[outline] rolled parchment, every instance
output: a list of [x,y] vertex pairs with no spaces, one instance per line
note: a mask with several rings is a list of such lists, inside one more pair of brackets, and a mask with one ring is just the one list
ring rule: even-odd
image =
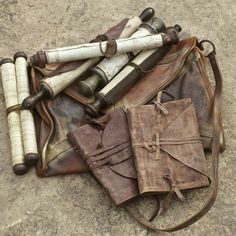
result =
[[[35,104],[39,101],[44,97],[49,97],[49,98],[53,97],[62,91],[68,86],[81,76],[81,74],[85,72],[88,68],[93,66],[97,64],[102,58],[93,58],[84,62],[79,66],[75,69],[55,76],[50,77],[46,77],[42,82],[39,93],[33,96],[29,97],[23,101],[22,105],[25,109],[29,109],[35,106]],[[150,20],[153,16],[155,12],[153,8],[147,8],[138,16],[133,16],[123,20],[117,25],[112,28],[105,33],[105,37],[112,39],[117,38],[126,38],[133,34],[138,28],[142,21],[146,21]],[[31,57],[31,65],[37,66],[44,67],[47,62],[46,58],[44,53],[38,52],[37,54]]]
[[[131,16],[123,20],[118,24],[110,29],[104,34],[99,36],[91,41],[90,43],[93,42],[106,41],[104,40],[108,39],[127,38],[135,32],[143,21],[147,21],[151,19],[154,16],[155,12],[153,8],[149,7],[144,9],[140,15],[141,16]],[[30,59],[32,66],[35,66],[43,68],[47,64],[51,64],[50,59],[48,60],[47,56],[47,52],[61,50],[60,48],[58,49],[48,50],[44,51],[40,51],[33,55]],[[74,48],[74,46],[70,47],[66,47],[67,49]],[[59,60],[55,60],[58,61],[59,63]]]
[[79,45],[69,47],[59,48],[51,50],[44,51],[45,56],[48,64],[57,63],[61,63],[80,60],[92,58],[101,57],[105,55],[107,51],[113,51],[107,55],[111,56],[115,54],[120,54],[137,50],[144,50],[151,49],[163,46],[171,41],[172,43],[172,38],[169,37],[169,35],[161,34],[155,34],[157,35],[136,36],[136,37],[120,39],[109,41],[90,43]]
[[[20,110],[20,114],[21,126],[23,143],[25,158],[24,160],[27,165],[31,166],[35,165],[38,159],[38,152],[37,145],[35,128],[34,121],[32,113],[28,110]],[[28,78],[27,67],[27,58],[26,54],[22,52],[19,52],[14,55],[15,64],[16,76],[17,86],[18,96],[18,100],[19,104],[21,104],[25,98],[29,96],[30,94]]]
[[17,91],[16,78],[14,62],[10,59],[6,58],[0,62],[1,68],[1,74],[4,94],[7,112],[7,118],[10,138],[11,150],[12,158],[13,170],[16,175],[21,175],[26,173],[28,169],[24,162],[24,153],[22,137],[21,132],[21,127],[19,109],[18,111],[19,105]]
[[[113,78],[113,80],[104,87],[100,92],[96,94],[96,99],[94,103],[89,104],[85,105],[85,111],[89,116],[94,117],[98,117],[100,110],[104,108],[109,105],[115,104],[137,81],[142,78],[144,74],[151,70],[157,63],[168,51],[169,45],[164,46],[158,49],[147,50],[143,51],[139,54]],[[176,32],[177,35],[182,29],[178,24],[173,27],[169,27],[165,29],[165,32]]]
[[[154,16],[155,12],[153,8],[149,7],[144,9],[140,15],[141,16],[131,16],[122,20],[121,22],[110,29],[104,34],[98,36],[89,43],[95,42],[104,41],[109,38],[109,39],[126,38],[133,34],[138,28],[142,21],[147,21],[151,19]],[[44,68],[46,64],[50,64],[50,61],[47,60],[46,53],[44,53],[48,51],[39,51],[29,59],[33,67],[34,66]],[[67,47],[70,48],[72,47]],[[58,49],[53,49],[56,50]],[[50,51],[52,50],[47,50]]]
[[[130,53],[128,53],[116,55],[109,59],[105,58],[98,64],[94,67],[90,68],[90,72],[91,70],[92,74],[90,77],[85,80],[81,81],[79,81],[79,92],[85,96],[92,96],[95,91],[99,88],[101,88],[108,84],[117,73],[135,56],[141,51],[137,50]],[[151,22],[152,23],[145,23],[141,24],[139,28],[135,33],[131,35],[131,38],[135,38],[141,36],[145,36],[159,33],[160,32],[165,28],[165,24],[164,23],[160,18],[156,17],[154,17]]]

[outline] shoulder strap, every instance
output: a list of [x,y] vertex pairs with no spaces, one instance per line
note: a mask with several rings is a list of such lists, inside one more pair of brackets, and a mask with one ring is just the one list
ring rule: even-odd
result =
[[219,67],[217,63],[215,55],[216,55],[215,48],[211,42],[207,41],[203,41],[199,43],[200,47],[204,42],[209,42],[213,47],[213,51],[206,56],[208,57],[214,74],[215,82],[214,100],[213,115],[213,132],[212,155],[212,180],[211,184],[212,189],[207,201],[199,211],[185,221],[173,227],[167,228],[160,228],[156,227],[153,223],[149,221],[138,211],[130,205],[126,205],[126,210],[142,225],[151,230],[157,232],[162,231],[167,232],[171,232],[183,229],[189,226],[197,221],[209,211],[215,201],[217,195],[218,187],[218,161],[220,145],[221,123],[221,105],[222,83],[222,79]]

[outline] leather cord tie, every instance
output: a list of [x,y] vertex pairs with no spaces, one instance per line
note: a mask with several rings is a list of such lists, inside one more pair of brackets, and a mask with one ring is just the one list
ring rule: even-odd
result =
[[93,119],[88,123],[91,125],[95,127],[97,127],[95,128],[102,131],[101,140],[99,144],[98,144],[96,148],[98,149],[103,147],[102,139],[103,137],[104,130],[106,126],[106,125],[110,119],[110,116],[107,114],[98,119]]
[[107,123],[110,119],[110,116],[108,115],[106,115],[98,119],[93,119],[89,121],[89,124],[96,127],[98,130],[104,130]]
[[158,161],[160,158],[160,143],[159,134],[156,133],[155,136],[155,142],[147,143],[149,142],[138,143],[134,143],[132,146],[132,148],[145,148],[148,152],[153,153],[151,152],[156,152],[156,156],[155,157]]
[[6,109],[6,113],[8,116],[11,112],[16,111],[23,110],[23,106],[22,108],[21,104],[19,104],[11,106]]
[[162,209],[158,214],[161,215],[163,215],[166,211],[170,205],[170,203],[172,199],[174,193],[176,194],[178,198],[182,201],[185,199],[180,190],[178,187],[178,186],[173,176],[174,175],[168,174],[163,176],[168,182],[169,183],[171,188],[170,191],[166,197],[163,204]]
[[222,85],[222,78],[220,70],[215,56],[216,54],[215,49],[207,56],[210,62],[214,76],[215,82],[214,100],[213,107],[213,111],[212,115],[213,119],[212,124],[213,122],[213,130],[212,153],[211,164],[212,168],[211,191],[204,204],[199,210],[187,219],[182,222],[171,227],[165,228],[160,228],[153,224],[149,221],[138,211],[132,207],[126,206],[126,210],[142,225],[146,227],[146,228],[155,232],[172,232],[183,229],[191,225],[197,221],[209,211],[214,203],[217,195],[218,189],[218,166],[219,160],[220,140],[220,136],[222,132],[221,117],[221,107]]
[[146,74],[152,71],[154,69],[148,70],[144,70],[139,66],[141,65],[138,65],[135,63],[131,61],[131,62],[128,63],[128,65],[134,67],[134,68],[138,74],[138,78],[140,79]]
[[164,115],[168,115],[170,113],[168,111],[162,103],[155,101],[156,102],[152,102],[156,105],[157,110],[161,110],[159,111],[163,112]]
[[121,154],[119,160],[121,162],[129,158],[133,155],[133,153],[130,147],[131,145],[131,141],[130,143],[129,137],[126,137],[122,142],[115,144],[111,146],[105,146],[107,145],[98,148],[87,155],[87,165],[88,163],[90,169],[93,169],[98,168],[108,163],[112,165],[114,162],[118,162],[114,160],[113,159],[113,154],[115,153],[119,153]]
[[160,91],[157,95],[157,97],[156,101],[152,102],[152,103],[156,105],[156,108],[162,112],[163,112],[164,115],[168,115],[169,112],[168,111],[165,107],[161,102],[161,98],[163,94],[165,94],[171,98],[174,99],[176,98],[171,94],[164,90]]
[[107,41],[106,46],[105,52],[103,51],[102,46],[102,41],[99,42],[99,44],[100,50],[103,55],[104,56],[109,59],[110,58],[116,54],[117,50],[117,45],[116,40],[112,39],[111,39]]
[[200,137],[196,137],[175,139],[161,139],[158,133],[156,133],[155,136],[155,140],[152,142],[146,142],[146,141],[139,143],[135,143],[131,146],[134,148],[145,148],[148,152],[153,153],[151,152],[156,152],[156,155],[155,157],[158,161],[160,158],[160,154],[161,146],[164,145],[179,145],[188,143],[192,143],[201,142],[201,138]]
[[110,39],[104,34],[100,34],[102,35],[99,35],[94,39],[89,42],[91,43],[98,42],[101,41],[99,42],[103,41],[106,41]]

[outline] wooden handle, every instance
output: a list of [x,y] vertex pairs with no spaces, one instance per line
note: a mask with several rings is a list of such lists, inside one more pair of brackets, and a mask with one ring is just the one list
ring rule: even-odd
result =
[[40,92],[35,95],[32,95],[24,99],[22,103],[22,107],[29,110],[35,107],[36,104],[45,97],[47,97],[48,93],[48,91],[42,87],[40,91]]

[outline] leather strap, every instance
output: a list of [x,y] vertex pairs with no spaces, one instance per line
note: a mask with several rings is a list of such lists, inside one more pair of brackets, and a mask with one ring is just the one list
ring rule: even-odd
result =
[[159,228],[155,225],[149,221],[138,211],[131,205],[126,205],[126,209],[140,224],[153,231],[157,232],[162,231],[167,232],[171,232],[183,229],[191,225],[197,221],[209,211],[215,201],[217,195],[218,187],[218,161],[220,145],[221,123],[221,105],[222,83],[222,79],[219,67],[217,63],[215,55],[216,55],[215,48],[213,46],[213,51],[205,57],[208,57],[214,74],[215,82],[214,100],[213,111],[213,133],[212,156],[212,189],[210,195],[208,199],[202,208],[196,213],[188,219],[181,223],[175,226],[168,228]]
[[109,59],[110,58],[116,54],[117,50],[117,44],[115,39],[111,39],[107,40],[107,42],[105,52],[104,52],[102,48],[102,44],[101,40],[99,45],[101,53],[107,58]]
[[23,108],[21,104],[17,104],[12,106],[11,106],[6,109],[6,112],[7,116],[12,112],[16,111],[27,110],[31,112],[34,112],[30,109],[31,110]]
[[11,106],[6,109],[6,113],[8,116],[11,112],[16,111],[22,110],[22,108],[21,104],[19,104]]

